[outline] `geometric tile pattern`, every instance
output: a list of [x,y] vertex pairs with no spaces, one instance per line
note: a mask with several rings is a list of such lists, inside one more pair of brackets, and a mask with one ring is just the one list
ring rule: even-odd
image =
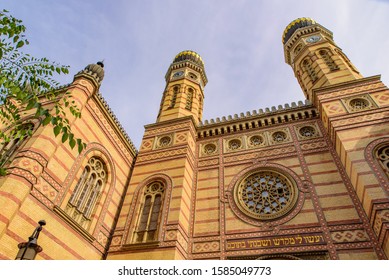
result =
[[336,243],[355,242],[369,241],[369,238],[367,233],[363,230],[348,230],[344,231],[339,231],[333,232],[331,233],[331,237],[334,241]]
[[326,113],[327,116],[333,116],[347,113],[347,111],[339,100],[335,100],[337,101],[331,101],[333,102],[323,104],[323,108]]
[[212,252],[219,251],[220,249],[220,242],[218,241],[209,241],[211,242],[207,242],[197,243],[193,244],[193,251],[194,253],[207,252]]

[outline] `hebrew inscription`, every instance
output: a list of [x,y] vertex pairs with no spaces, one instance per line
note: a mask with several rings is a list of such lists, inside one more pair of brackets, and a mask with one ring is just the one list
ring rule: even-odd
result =
[[227,250],[255,249],[262,248],[268,248],[281,247],[307,245],[319,245],[326,244],[322,234],[314,234],[310,235],[300,235],[286,236],[266,238],[262,238],[241,240],[234,240],[226,241],[226,245]]

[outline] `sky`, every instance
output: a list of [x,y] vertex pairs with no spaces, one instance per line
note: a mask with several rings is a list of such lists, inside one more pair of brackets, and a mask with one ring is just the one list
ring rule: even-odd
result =
[[205,91],[203,120],[246,112],[298,101],[305,99],[291,68],[285,62],[281,39],[285,27],[296,18],[309,17],[333,32],[335,41],[361,73],[365,77],[381,74],[383,82],[389,86],[389,0],[271,0],[116,0],[66,0],[1,0],[0,8],[9,10],[13,16],[22,20],[27,29],[26,35],[31,43],[24,51],[36,57],[45,57],[53,61],[70,66],[70,75],[56,77],[63,85],[72,82],[74,75],[91,63],[104,60],[105,77],[99,90],[138,149],[144,132],[144,125],[155,123],[165,83],[165,74],[175,55],[184,50],[193,50],[203,58],[208,81]]

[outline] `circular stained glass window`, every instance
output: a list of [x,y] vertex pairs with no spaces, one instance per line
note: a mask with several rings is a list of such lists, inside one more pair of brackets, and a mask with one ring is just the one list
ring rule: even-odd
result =
[[253,136],[249,138],[249,142],[251,146],[258,146],[262,144],[264,143],[262,142],[264,142],[262,137],[257,135]]
[[234,139],[228,142],[228,146],[230,150],[235,150],[240,148],[241,146],[241,141],[238,139]]
[[169,136],[165,136],[161,138],[160,138],[159,142],[159,146],[161,147],[165,147],[169,145],[171,142],[171,138]]
[[370,104],[368,100],[361,98],[354,98],[356,99],[352,99],[349,104],[350,104],[351,108],[356,111],[366,109],[370,106]]
[[208,144],[204,146],[204,153],[207,154],[211,154],[215,152],[216,150],[216,145],[212,144]]
[[314,128],[310,126],[305,126],[299,129],[299,131],[300,135],[304,137],[308,137],[307,138],[315,136],[316,132]]
[[272,134],[272,137],[275,142],[282,142],[286,140],[287,138],[287,137],[286,133],[281,131],[277,131]]
[[252,173],[250,174],[240,181],[240,182],[235,188],[235,195],[236,203],[242,212],[251,217],[262,220],[275,219],[289,212],[294,206],[297,200],[297,188],[291,181],[289,178],[278,172],[273,170],[265,170]]

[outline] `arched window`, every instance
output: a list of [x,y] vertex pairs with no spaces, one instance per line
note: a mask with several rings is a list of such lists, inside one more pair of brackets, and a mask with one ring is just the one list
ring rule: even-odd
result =
[[189,88],[188,91],[186,102],[186,106],[185,108],[189,110],[193,109],[192,108],[193,96],[194,92],[192,88]]
[[12,157],[18,148],[31,136],[34,129],[34,125],[31,123],[25,123],[20,126],[20,127],[16,129],[16,133],[13,134],[15,135],[7,135],[7,133],[5,133],[5,137],[4,141],[0,144],[0,167],[4,167],[6,164],[10,162]]
[[162,205],[164,194],[165,189],[163,183],[156,181],[158,182],[153,182],[146,186],[143,193],[142,202],[140,208],[138,221],[135,234],[135,242],[146,242],[153,241],[157,239],[158,231],[158,226],[161,214]]
[[83,172],[70,198],[67,206],[66,211],[73,219],[79,223],[82,227],[87,228],[91,219],[91,216],[100,194],[107,180],[107,173],[105,164],[100,159],[96,157],[89,158],[89,160],[83,171]]
[[376,149],[375,156],[381,167],[388,178],[389,180],[389,143],[387,142],[382,145],[381,145]]
[[338,70],[339,68],[335,63],[330,54],[327,50],[321,50],[320,49],[319,54],[322,58],[327,66],[329,67],[330,71]]
[[314,82],[317,80],[317,75],[308,59],[305,59],[302,64],[303,64],[303,69],[307,72],[309,77],[310,77],[311,81]]
[[173,89],[173,93],[170,106],[168,107],[170,108],[174,108],[176,103],[177,96],[179,91],[179,86],[175,86]]

